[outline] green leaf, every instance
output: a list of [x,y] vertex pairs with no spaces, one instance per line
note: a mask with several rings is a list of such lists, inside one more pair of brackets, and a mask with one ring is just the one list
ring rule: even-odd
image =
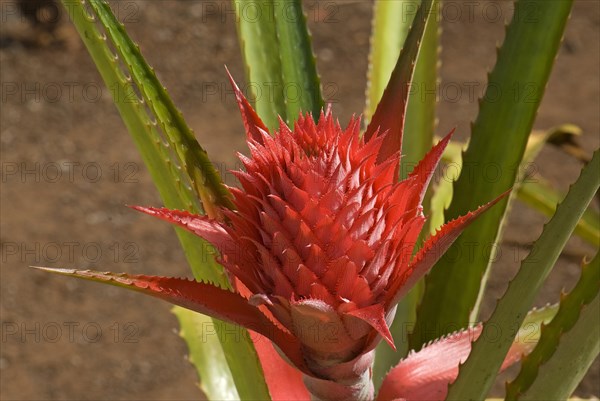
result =
[[[135,93],[134,86],[127,78],[127,73],[121,70],[105,39],[95,25],[93,16],[89,15],[81,2],[74,0],[65,0],[64,4],[73,22],[97,67],[106,85],[111,91],[115,104],[147,167],[165,205],[170,208],[196,211],[200,210],[200,204],[186,177],[182,176],[178,168],[178,161],[162,143],[162,138],[151,118],[146,111],[142,102]],[[207,254],[208,244],[200,238],[180,229],[175,229],[181,241],[194,271],[203,276],[203,278],[222,285],[227,281],[221,267]]]
[[240,400],[224,355],[219,338],[214,327],[213,319],[204,315],[179,307],[174,307],[172,310],[179,322],[180,329],[179,334],[186,342],[189,352],[189,360],[195,367],[200,378],[200,387],[209,400]]
[[[469,146],[463,158],[463,169],[453,188],[453,198],[445,217],[447,221],[464,214],[514,186],[518,170],[527,142],[560,42],[573,1],[518,0],[515,4],[515,16],[508,27],[504,43],[498,53],[498,60],[489,77],[486,93],[481,102],[479,114],[473,125]],[[411,338],[411,346],[415,348],[448,332],[467,325],[472,311],[477,314],[481,285],[485,282],[493,246],[499,235],[508,200],[503,200],[499,205],[472,224],[441,259],[426,278],[426,288],[422,303],[419,308],[414,334]],[[478,256],[469,261],[473,251]]]
[[[473,345],[472,350],[464,365],[460,367],[458,378],[449,388],[447,400],[477,400],[484,399],[495,378],[504,358],[512,343],[517,330],[522,324],[526,314],[537,294],[560,254],[582,214],[600,186],[600,150],[597,150],[589,164],[583,169],[579,178],[571,188],[564,201],[557,209],[556,214],[544,228],[543,232],[534,245],[532,250],[522,263],[519,271],[511,282],[505,294],[499,301],[489,320],[484,325],[484,333]],[[494,341],[487,340],[486,330],[494,330]]]
[[410,86],[413,76],[415,64],[418,57],[420,45],[433,7],[437,4],[435,0],[423,0],[418,9],[413,22],[384,91],[371,119],[368,124],[364,133],[365,140],[369,141],[375,134],[379,135],[379,128],[387,130],[378,155],[378,161],[381,162],[401,151]]
[[[278,115],[285,120],[287,116],[282,81],[282,67],[279,55],[279,44],[277,38],[277,32],[273,10],[267,6],[270,2],[257,3],[250,0],[232,0],[236,13],[237,28],[239,41],[245,63],[248,86],[252,93],[251,99],[257,112],[270,131],[278,127]],[[251,8],[247,4],[255,4],[257,9],[256,14],[246,15]]]
[[283,0],[274,2],[275,18],[282,69],[282,81],[284,85],[284,98],[286,102],[286,112],[288,124],[292,123],[302,112],[311,112],[317,119],[323,107],[323,100],[321,96],[320,83],[305,17],[300,0]]
[[179,164],[183,167],[191,181],[193,188],[201,200],[206,213],[213,218],[219,215],[217,206],[233,207],[229,192],[223,184],[219,174],[208,157],[207,153],[196,140],[193,133],[183,118],[182,114],[175,106],[153,70],[146,62],[140,52],[139,47],[127,35],[124,25],[118,21],[105,1],[99,0],[88,0],[91,6],[130,72],[147,105],[156,118],[169,143],[173,148],[179,160]]
[[[534,176],[528,176],[531,165],[545,143],[558,141],[562,142],[581,133],[579,128],[568,123],[543,132],[533,132],[529,139],[519,170],[523,175],[522,180],[516,187],[517,199],[536,210],[550,217],[555,213],[557,204],[566,196],[552,187],[550,183],[538,174]],[[445,150],[443,157],[445,164],[445,172],[434,193],[432,200],[431,224],[433,229],[443,225],[443,210],[449,206],[452,196],[452,181],[460,171],[462,164],[462,151],[467,146],[458,142],[450,142]],[[600,245],[600,215],[592,208],[588,207],[575,229],[575,234],[596,247]]]
[[556,304],[534,309],[529,311],[517,333],[514,343],[520,342],[526,344],[537,344],[541,334],[541,326],[550,322],[558,312],[559,304]]
[[235,8],[238,33],[246,68],[246,74],[250,89],[252,90],[255,109],[267,127],[272,131],[279,126],[278,115],[289,124],[293,123],[299,115],[298,111],[312,112],[314,117],[318,117],[323,104],[315,61],[310,44],[310,38],[301,6],[300,0],[288,0],[280,1],[268,0],[258,3],[253,0],[232,0]]
[[397,62],[416,12],[421,0],[409,0],[393,1],[377,0],[374,4],[373,13],[372,30],[367,77],[366,102],[364,113],[364,123],[370,121],[389,81],[392,72]]
[[589,265],[583,265],[580,280],[572,291],[561,299],[560,308],[555,318],[547,325],[542,327],[541,337],[534,351],[523,358],[521,369],[517,377],[507,385],[507,400],[516,400],[565,399],[570,396],[600,351],[600,288],[600,252]]
[[[403,137],[400,178],[404,179],[432,147],[436,124],[436,95],[428,92],[435,88],[438,82],[439,29],[439,15],[440,3],[436,2],[432,6],[431,15],[428,20],[420,47],[409,94]],[[425,213],[429,213],[427,200],[424,201]]]
[[[166,207],[173,209],[179,209],[200,212],[201,206],[187,174],[180,169],[179,158],[164,145],[163,138],[153,120],[158,117],[148,115],[143,102],[138,98],[134,84],[128,78],[128,71],[123,71],[119,65],[117,56],[112,53],[104,36],[96,26],[96,16],[88,13],[84,4],[76,0],[63,0],[66,9],[95,63],[105,83],[112,93],[114,102],[148,169]],[[175,229],[179,238],[195,278],[199,280],[206,280],[224,286],[229,284],[221,266],[214,261],[214,250],[207,242],[182,229]],[[229,344],[227,352],[233,355],[240,355],[240,361],[234,361],[230,367],[237,375],[237,381],[246,380],[254,380],[253,386],[246,390],[246,395],[240,391],[240,395],[247,399],[269,399],[261,369],[255,369],[248,373],[242,362],[246,360],[254,361],[248,366],[252,367],[258,363],[258,359],[246,335],[239,344]],[[121,26],[121,30],[113,29],[118,35],[127,36]],[[103,6],[104,14],[111,13],[109,8]],[[235,326],[230,326],[227,330],[238,330]],[[175,140],[180,143],[185,143],[185,139]],[[139,54],[140,59],[137,63],[144,62]]]
[[444,223],[444,213],[451,203],[453,192],[453,183],[458,177],[462,168],[462,154],[468,145],[454,141],[449,143],[444,152],[442,159],[444,163],[443,172],[431,199],[430,233],[433,235]]
[[[196,368],[201,381],[200,386],[210,400],[271,400],[267,388],[262,388],[262,370],[259,360],[255,356],[253,343],[248,340],[248,331],[243,329],[183,308],[175,307],[173,310],[179,320],[181,328],[181,334],[188,346],[190,354],[189,358]],[[236,370],[233,376],[229,367],[243,366],[247,371]]]

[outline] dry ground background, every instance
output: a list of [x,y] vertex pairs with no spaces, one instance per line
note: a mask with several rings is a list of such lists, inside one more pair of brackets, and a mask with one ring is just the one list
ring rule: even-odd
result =
[[[1,398],[5,400],[191,400],[200,398],[193,369],[185,359],[186,348],[176,333],[176,322],[166,303],[117,289],[29,271],[28,265],[80,266],[148,274],[188,275],[188,268],[171,227],[128,210],[124,204],[160,205],[159,198],[94,66],[68,21],[59,31],[61,44],[36,37],[10,1],[2,0],[1,84],[2,88],[1,119],[2,168],[1,219],[2,266],[1,271]],[[226,81],[223,65],[227,64],[239,81],[243,73],[230,2],[169,1],[112,3],[156,71],[213,159],[223,170],[235,167],[234,150],[246,151],[240,119]],[[510,16],[510,3],[478,1],[467,3],[447,1],[443,15],[442,57],[438,135],[456,126],[462,139],[468,131],[468,124],[477,112],[476,98],[469,95],[468,86],[477,83],[475,94],[480,94],[495,57],[494,45],[503,39],[503,21]],[[583,0],[576,2],[562,47],[534,127],[542,129],[570,121],[585,131],[580,143],[589,155],[599,144],[599,84],[600,2]],[[363,108],[371,10],[368,1],[306,1],[306,9],[324,87],[342,123]],[[539,234],[546,218],[518,204],[513,209],[486,307],[487,314],[530,244]],[[572,239],[537,304],[555,300],[561,288],[570,288],[577,277],[579,259],[594,250],[578,240]],[[537,171],[563,190],[578,176],[579,164],[556,148],[546,148],[537,162]],[[600,395],[600,374],[597,361],[578,393],[583,396]]]

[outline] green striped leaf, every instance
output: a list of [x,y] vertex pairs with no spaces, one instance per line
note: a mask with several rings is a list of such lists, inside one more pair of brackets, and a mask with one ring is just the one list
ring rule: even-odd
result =
[[200,379],[200,387],[209,400],[238,400],[239,396],[232,378],[219,338],[216,334],[213,319],[204,315],[179,307],[174,307],[172,310],[178,320],[180,329],[179,334],[186,342],[189,352],[188,360],[194,365]]
[[[472,210],[514,186],[520,164],[540,101],[556,56],[570,10],[572,1],[560,1],[520,0],[515,3],[515,17],[508,26],[505,41],[499,50],[497,63],[489,76],[487,90],[480,104],[480,111],[473,125],[469,146],[463,157],[463,167],[460,175],[453,187],[453,198],[445,216],[446,222]],[[425,279],[426,287],[423,301],[418,310],[417,322],[411,341],[411,346],[418,349],[425,343],[451,331],[467,325],[471,314],[476,315],[482,292],[481,285],[486,279],[494,244],[499,236],[508,200],[503,200],[500,204],[469,227],[440,260]],[[534,9],[534,17],[524,11]],[[472,250],[478,256],[471,260]],[[526,88],[529,96],[524,96]]]
[[311,112],[316,119],[323,107],[320,86],[320,80],[317,73],[315,57],[312,50],[311,41],[306,22],[306,17],[303,12],[300,0],[283,0],[274,2],[275,18],[281,63],[282,80],[284,87],[284,93],[286,104],[286,120],[288,124],[293,122],[301,112]]
[[516,378],[507,384],[507,400],[565,399],[571,395],[600,351],[600,288],[600,253],[590,263],[583,265],[580,280],[572,291],[561,299],[559,311],[549,324],[542,327],[541,338],[532,353],[523,358],[520,372]]
[[248,86],[252,92],[251,100],[257,112],[270,131],[279,127],[278,116],[289,124],[293,123],[299,115],[299,111],[312,112],[314,117],[318,118],[323,103],[317,71],[305,17],[302,11],[300,0],[266,0],[262,3],[251,0],[232,0],[236,11],[238,34],[245,64]]
[[109,38],[116,48],[120,57],[126,65],[145,102],[155,117],[166,138],[175,151],[180,165],[186,172],[198,197],[202,200],[202,204],[207,214],[215,218],[218,214],[216,207],[221,206],[233,207],[229,192],[223,184],[219,174],[208,157],[207,153],[196,140],[193,133],[185,121],[182,114],[176,107],[157,77],[153,69],[147,64],[140,51],[139,46],[134,43],[126,33],[124,25],[118,21],[112,12],[107,2],[100,0],[88,0],[91,7],[99,19]]
[[[104,16],[103,21],[112,27],[105,32],[111,32],[122,45],[119,50],[128,52],[128,58],[134,58],[135,65],[139,67],[134,70],[143,75],[140,80],[146,87],[145,91],[140,90],[129,78],[133,71],[122,71],[116,55],[112,53],[100,28],[96,23],[97,15],[90,15],[85,5],[77,0],[63,0],[66,9],[97,67],[105,83],[111,90],[115,104],[146,165],[166,207],[201,213],[202,209],[197,191],[205,182],[209,195],[214,192],[215,200],[227,198],[222,191],[219,177],[211,173],[212,166],[199,146],[191,144],[187,151],[184,146],[195,139],[180,120],[180,113],[175,110],[170,99],[161,105],[161,100],[168,96],[140,54],[138,49],[127,36],[122,26],[114,17],[106,4],[94,0],[92,10],[100,10]],[[181,229],[175,229],[195,278],[217,283],[223,287],[229,284],[221,266],[214,261],[215,250],[202,239]],[[238,390],[243,399],[269,398],[261,369],[250,369],[239,362],[226,368],[236,373],[239,381],[253,382]],[[229,344],[228,353],[241,355],[240,361],[254,361],[250,366],[257,364],[258,358],[247,335],[237,344]],[[160,109],[160,115],[148,114],[145,105],[135,92],[155,94],[154,108]],[[169,131],[180,148],[179,153],[172,152],[164,143],[165,138],[159,131],[165,124],[169,126]],[[195,185],[192,189],[192,178],[187,174],[191,170],[196,176]],[[153,123],[163,117],[167,118],[160,125]],[[182,154],[188,163],[185,169],[181,160]],[[213,177],[205,181],[201,179],[204,175]],[[239,330],[232,325],[226,330]],[[173,113],[179,117],[168,117]],[[200,346],[212,347],[208,343]],[[198,150],[198,158],[193,157]],[[205,382],[212,379],[204,378]]]
[[511,282],[505,294],[498,302],[496,308],[488,321],[484,323],[484,332],[489,329],[499,334],[494,337],[494,341],[487,340],[484,334],[472,345],[472,350],[467,360],[460,368],[457,380],[450,385],[447,400],[475,400],[484,399],[514,339],[516,328],[520,327],[540,288],[550,272],[582,214],[600,186],[600,150],[597,150],[589,164],[583,169],[579,178],[571,188],[564,201],[558,208],[556,214],[545,227],[541,235],[534,245],[532,250],[522,263],[519,271]]

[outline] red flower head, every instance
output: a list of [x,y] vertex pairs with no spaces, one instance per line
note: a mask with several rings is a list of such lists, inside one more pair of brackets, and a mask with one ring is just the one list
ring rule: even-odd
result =
[[[397,182],[399,159],[399,139],[384,126],[369,130],[361,138],[360,119],[353,118],[345,130],[335,121],[329,109],[322,113],[317,124],[310,115],[299,117],[292,130],[281,120],[279,130],[272,136],[237,87],[233,83],[246,128],[251,157],[239,155],[246,171],[235,171],[242,188],[230,188],[236,210],[222,209],[222,221],[175,210],[135,207],[142,211],[179,225],[206,239],[220,251],[220,260],[235,285],[236,293],[209,284],[174,278],[118,275],[85,271],[66,271],[72,274],[128,286],[212,316],[242,325],[270,338],[291,363],[305,374],[307,387],[320,397],[329,398],[334,391],[340,397],[373,398],[370,374],[374,348],[382,338],[395,347],[389,330],[397,302],[434,264],[467,224],[495,202],[489,204],[444,226],[438,234],[428,239],[413,257],[413,249],[425,221],[421,204],[427,187],[451,135],[447,136],[432,149],[405,180]],[[336,387],[341,380],[345,386]]]

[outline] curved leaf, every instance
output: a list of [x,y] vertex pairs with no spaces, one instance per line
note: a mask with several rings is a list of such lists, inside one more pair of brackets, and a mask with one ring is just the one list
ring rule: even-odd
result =
[[[143,102],[138,99],[133,86],[119,66],[116,58],[112,54],[104,38],[96,28],[93,17],[88,15],[81,1],[65,0],[65,7],[99,71],[107,87],[111,89],[113,100],[147,167],[165,205],[170,208],[199,211],[201,206],[193,190],[189,186],[185,176],[182,177],[178,161],[162,144],[162,138],[145,110]],[[199,279],[204,279],[224,285],[227,281],[221,267],[210,258],[204,263],[205,253],[210,248],[205,241],[177,228],[177,234],[183,246],[193,271]]]
[[[195,191],[190,188],[190,178],[181,170],[179,161],[166,146],[153,121],[147,112],[143,103],[138,97],[126,72],[122,71],[117,58],[110,50],[103,35],[97,29],[95,16],[87,13],[84,3],[76,0],[63,0],[66,9],[107,86],[111,90],[115,104],[136,144],[166,207],[174,209],[183,209],[195,212],[202,211]],[[223,345],[228,348],[227,355],[236,355],[238,359],[229,358],[230,369],[235,372],[234,379],[242,398],[268,398],[268,394],[261,370],[251,368],[259,362],[246,334],[240,341]],[[207,242],[196,236],[181,229],[175,229],[195,277],[199,280],[208,280],[223,286],[228,285],[228,280],[221,266],[209,255],[215,251]],[[244,366],[244,362],[254,360],[251,367]],[[105,6],[105,14],[111,14],[109,7]],[[127,36],[123,30],[120,36]],[[244,385],[250,381],[251,386]],[[117,21],[117,26],[122,27]],[[221,328],[222,324],[215,327]]]
[[557,314],[548,325],[542,327],[540,340],[532,353],[524,357],[518,376],[507,385],[507,400],[515,400],[564,399],[571,395],[587,370],[600,351],[600,290],[600,252],[589,265],[583,265],[580,280],[569,294],[561,297],[560,308]]
[[229,368],[223,352],[219,338],[216,334],[212,318],[177,306],[172,310],[178,320],[180,328],[179,334],[186,342],[189,352],[189,360],[195,367],[200,378],[200,387],[209,400],[239,400],[239,396]]
[[448,223],[441,227],[438,233],[428,238],[421,248],[414,256],[409,267],[409,275],[406,281],[396,280],[394,285],[389,289],[388,294],[389,305],[394,305],[414,284],[428,273],[432,267],[454,242],[464,230],[485,212],[506,197],[511,192],[507,191],[499,196],[494,200]]
[[[444,338],[433,342],[417,352],[413,352],[390,371],[386,377],[377,397],[378,401],[392,400],[402,398],[408,401],[442,401],[447,393],[448,384],[455,380],[458,373],[459,363],[463,362],[470,353],[472,341],[480,337],[482,333],[482,325],[455,333]],[[539,338],[536,334],[540,332],[540,328],[542,324],[549,321],[557,312],[559,306],[555,305],[530,312],[502,364],[502,369],[506,369],[520,359],[522,355],[530,352]]]
[[250,305],[247,300],[232,291],[226,290],[209,283],[199,282],[185,278],[138,275],[130,275],[123,273],[102,272],[90,270],[83,270],[40,267],[33,267],[43,271],[104,283],[132,290],[165,300],[176,305],[234,323],[250,327],[255,326],[257,332],[268,332],[274,324],[267,321],[264,327],[259,327],[265,322],[265,318],[256,307]]
[[[518,0],[515,4],[514,17],[508,27],[503,45],[499,50],[497,62],[489,77],[485,95],[480,104],[480,111],[473,125],[469,146],[463,158],[463,167],[458,180],[454,182],[452,202],[445,216],[446,220],[451,220],[488,201],[491,194],[500,193],[514,186],[520,162],[561,40],[573,1]],[[442,335],[448,328],[467,325],[472,311],[476,313],[482,292],[481,285],[485,281],[491,254],[469,260],[470,253],[463,250],[473,248],[473,244],[478,245],[477,252],[494,244],[499,235],[508,201],[506,198],[492,211],[481,218],[466,230],[426,278],[425,291],[410,345],[414,348]],[[518,97],[513,96],[515,88],[529,88],[534,95],[526,98],[521,90]],[[522,17],[531,9],[535,9],[535,21]]]
[[484,323],[484,330],[496,330],[502,328],[495,341],[487,341],[483,338],[475,342],[471,353],[465,364],[461,366],[458,378],[450,387],[447,400],[484,399],[505,356],[517,331],[512,328],[521,326],[527,310],[533,302],[542,284],[547,277],[580,217],[600,186],[600,150],[597,150],[589,164],[583,169],[579,178],[571,188],[563,203],[558,207],[555,215],[545,227],[541,235],[534,245],[532,252],[525,258],[518,273],[510,283],[508,289],[498,303],[489,320]]
[[226,289],[220,288],[209,283],[200,282],[184,278],[137,275],[129,275],[125,273],[116,273],[87,270],[66,269],[43,267],[33,267],[39,270],[104,283],[143,293],[166,301],[179,306],[225,321],[243,326],[263,335],[273,341],[299,369],[306,369],[299,342],[292,334],[282,329],[276,324],[267,318],[257,307],[250,305],[247,300],[238,294]]
[[184,119],[182,114],[175,106],[165,89],[159,81],[154,71],[146,62],[142,56],[138,46],[126,34],[124,26],[116,18],[105,1],[99,0],[88,0],[93,9],[129,70],[145,101],[156,117],[169,142],[173,147],[179,159],[180,164],[187,173],[197,194],[202,201],[205,211],[213,217],[217,216],[216,205],[233,207],[229,192],[223,184],[219,174],[208,157],[206,152],[199,144]]

